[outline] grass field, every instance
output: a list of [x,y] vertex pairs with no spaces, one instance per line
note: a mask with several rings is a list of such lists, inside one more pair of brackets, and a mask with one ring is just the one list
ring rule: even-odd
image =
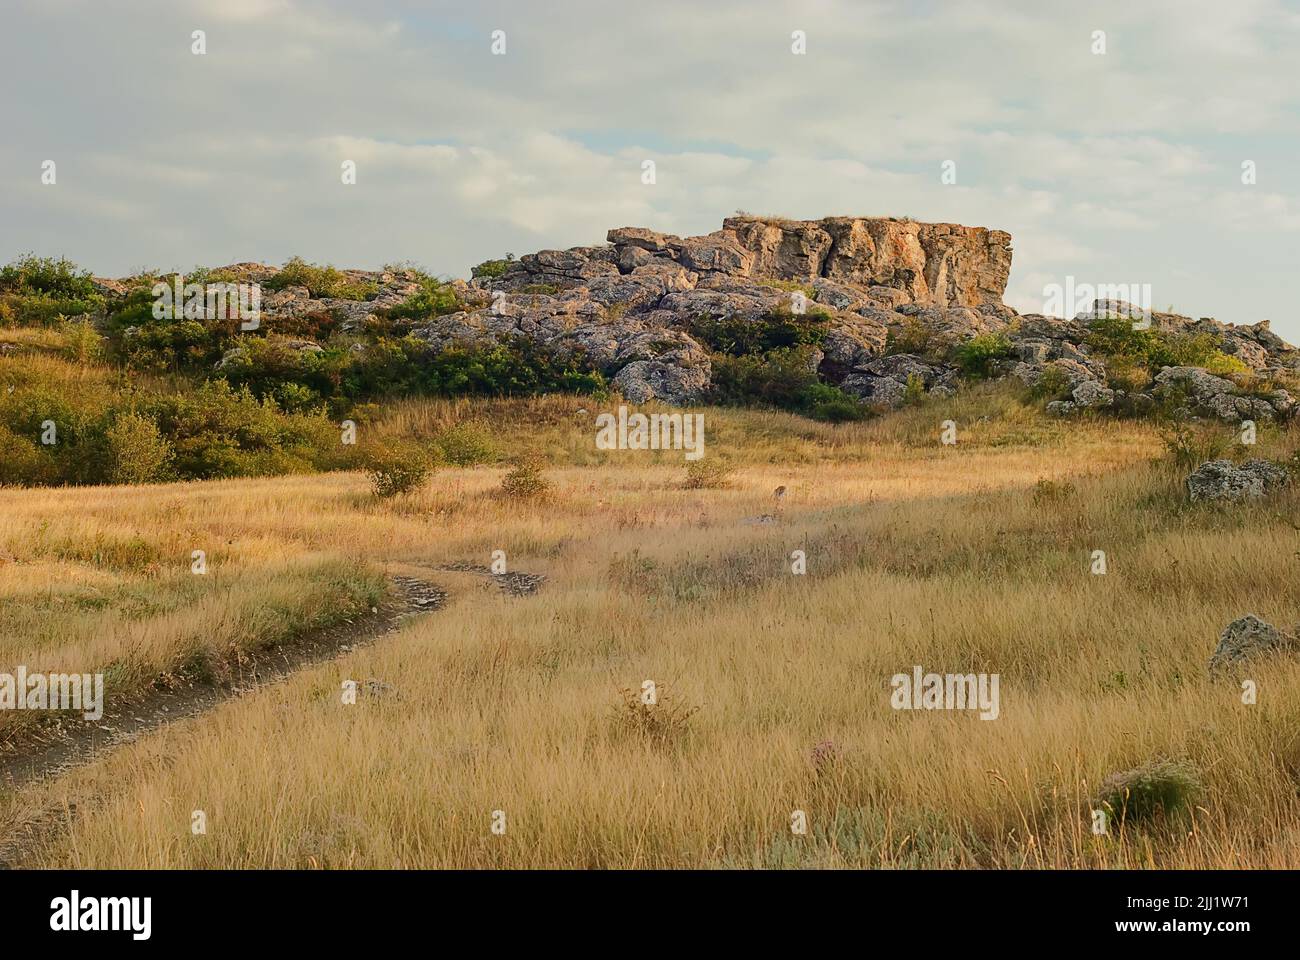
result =
[[[21,864],[48,867],[1300,867],[1300,662],[1282,657],[1254,667],[1259,702],[1244,705],[1237,685],[1209,679],[1205,663],[1224,624],[1249,611],[1289,629],[1300,605],[1296,492],[1237,507],[1191,506],[1156,430],[1133,422],[1046,419],[1005,393],[978,389],[867,423],[831,426],[771,412],[707,410],[708,455],[732,466],[726,487],[688,490],[681,453],[594,450],[591,398],[485,403],[410,403],[387,415],[378,432],[420,438],[468,417],[480,420],[505,455],[532,451],[547,458],[548,496],[516,500],[500,494],[503,467],[442,468],[415,494],[379,501],[358,472],[150,486],[0,491],[0,665],[106,671],[110,697],[143,691],[162,674],[215,679],[228,652],[286,640],[374,605],[389,572],[427,579],[449,592],[447,605],[376,642],[162,730],[58,777],[2,795],[0,834],[43,824],[43,841],[23,849]],[[1165,759],[1181,761],[1200,785],[1184,812],[1092,832],[1089,814],[1105,775]],[[890,709],[890,676],[924,670],[1000,675],[1000,715]],[[535,596],[509,597],[481,576],[445,567],[488,564],[502,550],[509,569],[546,576]],[[1254,455],[1285,456],[1299,444],[1289,432],[1265,432]],[[346,679],[382,681],[350,705],[339,694]],[[939,443],[941,421],[957,422],[957,445]],[[206,551],[209,573],[189,572],[194,549]],[[640,702],[644,681],[655,681],[658,703]],[[1106,575],[1091,572],[1095,550],[1106,551]],[[791,832],[793,811],[806,814],[807,834]],[[793,551],[805,551],[807,573],[792,573]],[[205,812],[206,834],[191,832],[193,811]],[[18,717],[0,732],[20,744]]]

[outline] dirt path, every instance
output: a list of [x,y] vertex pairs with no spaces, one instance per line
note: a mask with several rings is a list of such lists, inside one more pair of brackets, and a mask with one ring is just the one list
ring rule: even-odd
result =
[[[55,777],[77,766],[90,763],[158,728],[206,712],[221,704],[277,682],[306,667],[334,659],[395,632],[405,620],[442,608],[449,596],[445,590],[425,580],[408,576],[392,575],[392,593],[376,611],[361,618],[312,633],[301,640],[261,651],[233,666],[234,682],[197,684],[176,690],[152,691],[130,702],[107,710],[97,722],[74,718],[39,730],[0,754],[0,791],[12,791],[42,779]],[[59,818],[69,811],[49,809],[0,838],[0,870],[14,867],[58,829]],[[438,569],[486,575],[508,596],[523,597],[535,593],[545,577],[523,573],[495,576],[488,568],[459,563]]]
[[75,718],[41,728],[0,754],[0,788],[11,790],[89,762],[164,725],[210,710],[218,705],[278,681],[307,666],[333,659],[393,632],[404,620],[439,608],[445,601],[447,593],[431,583],[405,576],[392,576],[393,593],[373,614],[312,633],[299,641],[280,645],[247,658],[232,667],[236,679],[226,684],[202,683],[174,690],[151,690],[142,697],[106,710],[98,722]]

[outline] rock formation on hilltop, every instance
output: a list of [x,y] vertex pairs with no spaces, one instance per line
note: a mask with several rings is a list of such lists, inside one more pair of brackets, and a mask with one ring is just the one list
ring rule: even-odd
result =
[[[1168,400],[1191,415],[1233,420],[1287,417],[1294,407],[1286,388],[1300,371],[1300,354],[1261,324],[1237,326],[1172,314],[1153,313],[1149,332],[1112,322],[1128,305],[1098,300],[1092,309],[1068,320],[1036,314],[1021,315],[1001,302],[1011,265],[1011,237],[1003,231],[906,219],[837,217],[807,222],[745,215],[727,218],[718,232],[685,238],[638,227],[612,228],[604,245],[550,250],[481,265],[470,282],[453,281],[454,306],[409,318],[405,332],[435,353],[451,346],[474,348],[521,339],[605,376],[628,400],[687,404],[710,399],[715,367],[743,341],[768,348],[794,347],[809,376],[877,408],[896,406],[910,396],[952,392],[963,378],[1014,377],[1037,391],[1053,414],[1111,405],[1134,413]],[[344,331],[356,331],[420,293],[419,277],[407,271],[345,271],[346,280],[373,286],[368,300],[321,298],[302,286],[278,289],[262,303],[266,331],[274,335],[279,321],[331,311]],[[243,263],[224,271],[264,282],[276,269]],[[315,344],[296,338],[293,349],[312,350]]]
[[1003,328],[1015,314],[1000,303],[1010,267],[1010,236],[1002,231],[895,219],[830,218],[807,222],[737,215],[726,220],[721,231],[688,239],[631,226],[609,230],[605,246],[538,252],[507,263],[499,276],[477,278],[465,298],[480,307],[431,322],[418,334],[438,344],[522,334],[564,351],[579,349],[629,399],[686,403],[704,399],[711,384],[709,350],[690,334],[702,320],[764,323],[768,317],[807,310],[825,323],[812,364],[835,383],[856,372],[861,381],[869,363],[884,354],[891,325],[914,315],[955,339]]

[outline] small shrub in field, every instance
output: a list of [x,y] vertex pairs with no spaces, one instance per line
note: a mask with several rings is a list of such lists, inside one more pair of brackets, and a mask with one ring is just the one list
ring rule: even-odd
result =
[[542,474],[543,462],[539,457],[525,456],[515,461],[513,466],[502,479],[501,490],[504,495],[513,499],[537,499],[546,496],[550,489],[550,484]]
[[172,449],[153,420],[136,413],[128,413],[118,417],[106,433],[109,461],[108,480],[120,484],[152,482],[163,478],[172,458]]
[[716,458],[703,458],[688,463],[686,467],[686,475],[683,485],[683,489],[722,489],[730,486],[731,474],[731,467],[726,461]]
[[88,320],[67,321],[61,330],[63,353],[70,359],[78,363],[85,364],[98,359],[103,354],[103,339],[92,324]]
[[611,725],[616,736],[636,738],[654,745],[665,745],[679,740],[689,732],[690,719],[698,711],[698,707],[691,707],[675,702],[660,685],[651,692],[644,688],[639,690],[626,689],[620,690],[621,702],[612,710]]
[[60,478],[60,467],[46,448],[0,424],[0,488],[8,485],[23,486],[57,483]]
[[832,423],[839,423],[863,420],[869,415],[869,410],[857,398],[830,384],[814,383],[805,390],[803,398],[803,407],[808,416],[814,419]]
[[1168,454],[1179,468],[1190,470],[1209,460],[1220,459],[1233,443],[1233,437],[1221,429],[1197,426],[1184,422],[1175,422],[1161,431],[1161,438]]
[[436,442],[444,461],[450,464],[463,467],[492,462],[497,458],[497,449],[487,428],[479,422],[469,421],[454,425],[441,433]]
[[1036,483],[1033,497],[1035,503],[1054,503],[1066,499],[1074,494],[1075,486],[1067,481],[1055,481],[1045,478],[1040,478]]
[[1202,791],[1200,779],[1195,769],[1187,762],[1171,760],[1158,760],[1140,767],[1110,775],[1101,785],[1098,802],[1115,823],[1151,821],[1160,817],[1172,817],[1186,812],[1196,801]]
[[926,392],[923,379],[917,373],[909,373],[906,382],[903,399],[904,404],[908,406],[918,405],[925,398]]
[[396,442],[369,450],[365,457],[366,471],[376,495],[385,499],[417,490],[425,483],[432,469],[430,457],[424,449],[409,443]]

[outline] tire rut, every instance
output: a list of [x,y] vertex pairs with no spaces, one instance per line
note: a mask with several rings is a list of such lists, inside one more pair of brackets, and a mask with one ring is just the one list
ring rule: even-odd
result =
[[[239,662],[230,664],[235,678],[227,683],[197,683],[175,690],[153,690],[125,704],[115,706],[96,721],[73,719],[40,730],[30,737],[7,746],[10,755],[0,757],[0,790],[9,792],[103,758],[108,753],[166,725],[207,712],[217,706],[280,681],[307,667],[329,661],[391,634],[407,620],[443,607],[448,593],[428,581],[406,576],[389,576],[394,591],[372,614],[319,630],[302,639],[243,657]],[[8,868],[23,858],[54,828],[54,810],[22,826],[8,837],[0,837],[0,868]]]

